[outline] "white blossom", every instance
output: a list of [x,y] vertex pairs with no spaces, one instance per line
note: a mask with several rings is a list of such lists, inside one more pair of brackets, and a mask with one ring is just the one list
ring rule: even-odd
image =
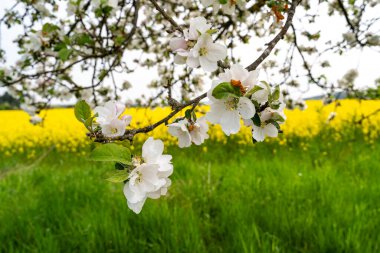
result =
[[33,115],[30,119],[30,123],[34,125],[36,125],[42,122],[42,118],[41,117],[37,115]]
[[252,119],[250,119],[244,120],[245,125],[253,127],[252,128],[252,136],[256,141],[260,142],[264,141],[265,137],[277,137],[279,132],[275,124],[270,121],[272,120],[278,123],[283,123],[286,118],[285,114],[284,113],[285,104],[281,102],[279,109],[275,110],[269,107],[265,108],[260,114],[260,122],[261,122],[260,126],[257,126],[257,125],[253,123]]
[[224,59],[227,55],[227,51],[226,47],[220,44],[214,43],[211,36],[208,32],[210,31],[211,26],[209,25],[204,17],[198,17],[190,20],[190,25],[189,30],[184,30],[184,38],[179,38],[175,37],[170,40],[170,47],[172,51],[176,54],[174,61],[177,64],[186,64],[192,68],[196,68],[200,66],[206,71],[210,71],[211,72],[217,70],[217,62]]
[[186,62],[189,67],[196,68],[201,66],[204,71],[212,72],[216,70],[218,66],[217,62],[224,59],[227,55],[227,51],[225,46],[215,43],[214,43],[210,34],[204,33],[206,34],[201,35],[198,40],[194,47],[190,51]]
[[164,143],[160,140],[155,140],[151,137],[143,144],[142,151],[142,159],[135,158],[133,163],[136,167],[131,173],[128,181],[124,186],[124,194],[127,200],[128,207],[136,213],[140,213],[147,198],[156,199],[163,195],[167,195],[167,190],[171,183],[170,179],[168,177],[173,173],[173,166],[171,163],[172,155],[163,155]]
[[170,134],[178,138],[178,144],[180,148],[187,147],[191,146],[192,141],[196,145],[201,145],[204,141],[204,140],[209,138],[208,131],[208,125],[204,116],[195,122],[190,122],[186,119],[184,119],[174,123],[168,125],[168,130]]
[[99,106],[94,109],[94,113],[97,114],[96,121],[101,126],[102,132],[106,137],[113,137],[122,136],[125,132],[125,128],[130,124],[132,117],[128,115],[123,116],[120,120],[119,116],[123,113],[125,109],[124,105],[115,101],[109,101],[103,106]]
[[[213,83],[212,87],[208,93],[208,97],[210,100],[210,110],[206,116],[211,123],[220,124],[224,133],[228,135],[237,133],[240,129],[240,118],[249,119],[255,115],[256,111],[254,104],[249,98],[243,96],[245,92],[250,90],[257,83],[258,71],[248,71],[239,64],[235,64],[229,69],[219,75],[219,79]],[[242,97],[230,97],[222,99],[217,99],[212,96],[212,92],[217,85],[224,82],[233,83],[241,89]]]

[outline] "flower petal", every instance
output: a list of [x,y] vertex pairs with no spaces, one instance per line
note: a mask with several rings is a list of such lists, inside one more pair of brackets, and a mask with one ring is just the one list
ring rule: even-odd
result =
[[162,141],[158,139],[159,140],[155,140],[151,137],[149,137],[145,142],[143,145],[142,150],[142,155],[144,159],[145,162],[150,163],[155,163],[159,157],[160,156],[162,155],[164,149],[164,145]]
[[238,106],[237,110],[238,110],[243,119],[248,119],[252,118],[255,114],[256,112],[255,107],[251,100],[249,98],[245,97],[241,97],[239,100],[238,105],[236,106]]

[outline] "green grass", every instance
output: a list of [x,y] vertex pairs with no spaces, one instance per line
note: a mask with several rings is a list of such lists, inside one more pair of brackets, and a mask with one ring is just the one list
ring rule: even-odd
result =
[[321,141],[315,138],[306,152],[297,142],[284,147],[273,144],[259,144],[241,147],[231,142],[225,145],[207,144],[208,152],[202,152],[202,146],[183,150],[174,147],[168,150],[174,157],[175,172],[172,177],[173,183],[168,196],[159,200],[148,200],[140,215],[136,215],[127,208],[121,184],[113,184],[103,180],[102,175],[113,166],[109,164],[89,162],[80,157],[52,152],[40,162],[24,161],[21,157],[4,159],[0,162],[3,173],[0,180],[0,252],[186,252],[372,252],[380,252],[380,143],[368,145],[362,141],[338,143]]

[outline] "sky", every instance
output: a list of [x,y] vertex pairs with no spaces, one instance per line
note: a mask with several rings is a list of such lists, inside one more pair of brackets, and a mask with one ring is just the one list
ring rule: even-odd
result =
[[[331,82],[335,82],[339,79],[350,69],[355,69],[360,73],[356,83],[356,87],[364,87],[374,85],[374,80],[380,77],[379,51],[368,49],[361,50],[355,49],[345,53],[341,56],[333,55],[329,55],[329,59],[331,67],[324,72]],[[143,94],[148,96],[156,93],[147,87],[152,77],[158,77],[155,71],[146,69],[136,66],[135,72],[131,74],[116,74],[115,79],[127,80],[133,85],[131,89],[121,94],[124,100],[139,98]],[[347,30],[345,20],[341,17],[331,17],[322,15],[316,24],[310,28],[313,32],[321,31],[321,38],[318,44],[317,48],[323,48],[328,40],[340,39],[342,33]],[[253,62],[260,54],[256,49],[264,46],[271,38],[253,38],[249,45],[239,45],[233,55],[240,57],[242,65],[246,66]],[[12,42],[22,29],[12,28],[11,32],[2,24],[1,31],[0,47],[6,51],[7,60],[11,63],[18,59],[17,48]],[[325,92],[317,87],[307,85],[306,79],[301,77],[299,80],[301,84],[301,89],[292,90],[292,96],[296,98],[300,97],[305,98],[323,94]],[[0,16],[2,16],[5,9],[10,7],[14,4],[14,0],[0,0]],[[295,27],[302,27],[305,21],[299,18],[303,17],[303,12],[298,12],[295,17],[294,21]],[[270,77],[261,72],[260,79],[272,82],[278,81],[278,77]],[[369,11],[367,15],[377,17],[380,12],[379,5]],[[280,41],[276,47],[283,51],[287,50],[286,43]],[[326,13],[326,8],[319,6],[315,6],[316,12],[322,13]],[[205,88],[211,85],[211,80],[206,80]],[[74,75],[83,75],[79,71],[75,71]],[[269,59],[276,60],[275,56],[271,55]],[[300,58],[296,58],[297,62],[301,63]],[[4,88],[0,88],[0,92],[4,92]],[[55,101],[55,103],[63,103],[60,101]],[[210,85],[206,85],[209,81]]]

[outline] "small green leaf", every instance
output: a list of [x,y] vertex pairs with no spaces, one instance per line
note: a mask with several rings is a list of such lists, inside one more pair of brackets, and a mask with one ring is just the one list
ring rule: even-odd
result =
[[58,56],[63,62],[67,60],[68,60],[68,59],[73,51],[73,50],[67,48],[63,48],[58,52]]
[[230,97],[239,97],[241,96],[241,92],[239,88],[239,87],[232,86],[231,83],[227,82],[223,82],[216,86],[212,92],[212,96],[216,98],[217,99],[222,99]]
[[189,109],[185,111],[185,118],[189,120],[191,120],[191,109]]
[[258,114],[257,112],[251,120],[253,121],[254,125],[258,126],[256,127],[261,127],[261,120],[259,115]]
[[50,23],[45,23],[42,28],[42,32],[45,33],[50,33],[60,29],[59,27]]
[[256,85],[244,95],[247,97],[250,97],[255,93],[258,91],[262,90],[265,88]]
[[279,86],[276,86],[274,91],[273,92],[271,96],[272,101],[275,101],[279,99],[280,97],[280,90]]
[[91,111],[90,107],[87,103],[86,101],[82,100],[80,101],[78,101],[75,106],[74,111],[76,117],[80,122],[85,123],[87,119],[89,119],[91,116]]
[[128,174],[127,170],[114,170],[114,171],[107,173],[106,178],[107,176],[106,180],[115,183],[119,183],[123,182],[127,180],[129,176],[129,172]]
[[196,122],[197,121],[197,117],[195,112],[193,109],[192,113],[193,121]]
[[90,155],[90,159],[94,161],[104,161],[117,162],[125,164],[131,164],[131,154],[129,149],[123,146],[115,144],[116,143],[107,143],[109,144],[104,144],[99,146],[94,149]]
[[285,122],[285,120],[279,113],[275,113],[272,117],[272,120],[276,121]]
[[280,126],[279,123],[272,119],[268,121],[268,123],[272,124],[279,130],[280,130]]
[[93,122],[96,116],[92,116],[85,120],[84,124],[87,129],[91,132],[93,132]]
[[219,31],[216,29],[210,29],[207,31],[205,32],[211,35]]
[[219,0],[219,3],[223,5],[226,4],[227,4],[228,0]]

